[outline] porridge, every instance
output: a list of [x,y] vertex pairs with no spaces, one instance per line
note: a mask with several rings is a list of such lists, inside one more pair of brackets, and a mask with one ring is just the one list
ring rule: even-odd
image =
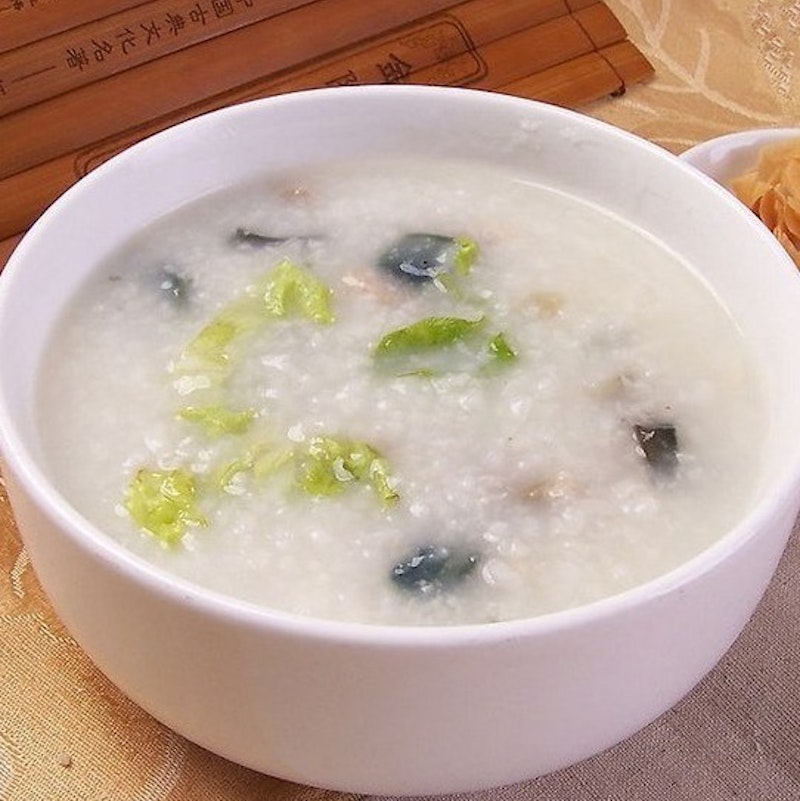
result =
[[704,284],[663,244],[600,208],[498,170],[461,164],[384,161],[328,166],[307,173],[276,176],[194,202],[143,231],[91,278],[61,323],[44,364],[39,411],[50,469],[68,500],[103,531],[157,566],[221,593],[291,613],[369,623],[454,625],[528,617],[580,605],[620,592],[676,567],[719,538],[744,507],[756,484],[761,426],[757,375],[734,323]]

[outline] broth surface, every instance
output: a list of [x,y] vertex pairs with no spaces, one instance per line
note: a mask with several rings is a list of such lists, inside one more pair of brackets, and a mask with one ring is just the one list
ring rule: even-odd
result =
[[[333,165],[304,174],[278,176],[204,199],[171,214],[135,237],[87,283],[58,328],[41,374],[40,407],[45,451],[58,486],[81,513],[129,549],[171,572],[223,593],[289,612],[365,623],[464,624],[526,617],[583,604],[631,588],[684,562],[721,536],[745,508],[756,486],[761,428],[758,377],[735,326],[711,292],[661,243],[599,208],[501,172],[461,164],[398,162]],[[185,532],[169,546],[131,519],[129,487],[142,470],[190,476],[195,492]],[[380,264],[404,236],[419,233],[443,237],[433,279]],[[323,319],[319,297],[303,310],[304,286],[290,283],[295,270],[327,291],[333,321]],[[264,296],[286,300],[288,311],[251,318]],[[213,430],[210,409],[229,414],[227,431]],[[232,318],[237,324],[209,346],[208,326],[216,336]],[[288,295],[277,290],[281,269],[288,270]],[[478,255],[468,270],[454,254],[472,256]],[[441,322],[436,345],[431,320]]]

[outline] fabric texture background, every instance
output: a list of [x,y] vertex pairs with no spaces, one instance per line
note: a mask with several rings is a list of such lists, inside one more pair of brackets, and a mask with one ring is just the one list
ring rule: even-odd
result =
[[[347,795],[294,785],[244,769],[202,750],[157,723],[119,692],[90,662],[56,618],[39,586],[17,534],[6,496],[0,492],[0,801],[196,801],[317,800],[346,801]],[[797,526],[776,576],[753,619],[721,663],[678,705],[638,734],[606,752],[557,773],[509,787],[453,798],[501,801],[665,801],[741,799],[780,801],[800,798],[800,532]],[[656,78],[621,97],[593,104],[585,112],[639,134],[677,153],[703,139],[746,128],[800,124],[800,0],[607,0],[632,39],[655,66]]]

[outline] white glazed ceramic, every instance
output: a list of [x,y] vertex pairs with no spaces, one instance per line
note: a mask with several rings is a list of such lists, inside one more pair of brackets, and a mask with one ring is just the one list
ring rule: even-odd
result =
[[756,164],[760,150],[767,145],[791,139],[800,139],[800,128],[765,128],[747,130],[722,136],[700,143],[681,154],[680,158],[708,175],[721,184],[725,185],[732,179],[752,169]]
[[[51,207],[17,248],[0,281],[0,432],[9,494],[36,572],[67,627],[104,672],[135,701],[170,727],[212,751],[261,771],[308,784],[364,793],[423,794],[473,790],[522,780],[573,763],[624,739],[673,705],[717,662],[746,623],[775,569],[800,503],[800,347],[800,280],[784,251],[742,205],[709,179],[657,147],[585,116],[515,98],[458,89],[393,86],[323,90],[254,102],[200,118],[147,140],[98,169]],[[266,170],[340,156],[396,150],[433,156],[453,156],[515,165],[519,173],[601,202],[664,240],[696,267],[734,314],[764,371],[769,420],[756,503],[723,539],[686,565],[646,585],[588,606],[535,619],[455,628],[374,627],[299,618],[227,599],[165,574],[126,552],[81,517],[50,482],[33,415],[35,382],[51,324],[87,273],[130,233],[185,201]]]

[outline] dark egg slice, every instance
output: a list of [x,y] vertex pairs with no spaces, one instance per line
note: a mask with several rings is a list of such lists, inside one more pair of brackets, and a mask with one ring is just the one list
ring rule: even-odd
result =
[[391,579],[401,589],[424,595],[434,594],[451,588],[459,583],[473,571],[480,559],[477,553],[456,553],[447,547],[427,545],[419,548],[410,555],[394,566],[391,572]]
[[278,246],[294,241],[308,242],[320,238],[312,235],[274,236],[254,231],[243,227],[238,227],[230,237],[230,241],[234,246],[239,247],[253,249],[259,249]]
[[678,453],[679,446],[676,428],[671,424],[643,425],[634,423],[633,430],[638,449],[652,469],[661,475],[670,476],[674,475],[679,465]]
[[411,282],[423,282],[428,281],[450,270],[457,244],[453,238],[437,234],[423,233],[410,233],[397,240],[379,257],[378,266],[399,278]]
[[163,267],[158,269],[155,275],[155,283],[160,293],[174,306],[182,306],[186,304],[189,298],[191,280],[181,276],[170,267]]

